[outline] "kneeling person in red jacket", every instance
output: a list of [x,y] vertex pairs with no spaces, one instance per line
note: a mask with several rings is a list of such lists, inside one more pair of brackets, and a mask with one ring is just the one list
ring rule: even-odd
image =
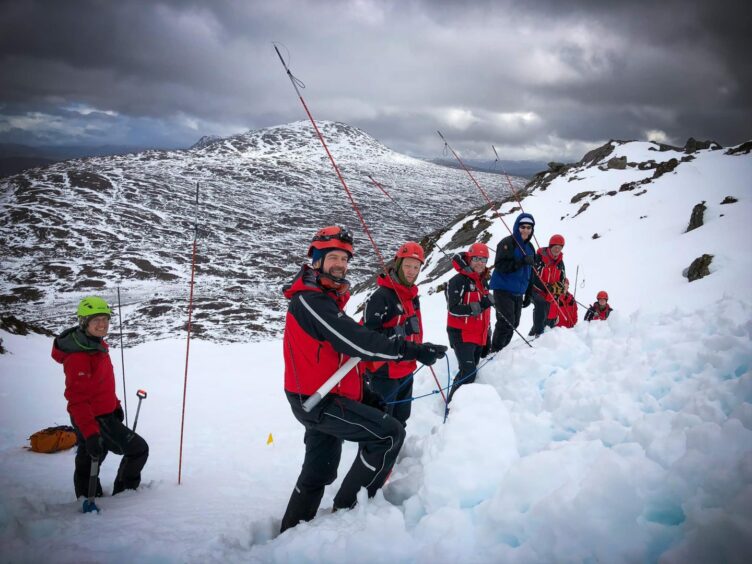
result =
[[[400,246],[395,256],[394,265],[386,274],[382,273],[377,279],[378,289],[367,299],[363,314],[363,322],[364,326],[391,338],[401,338],[414,343],[422,343],[423,332],[418,289],[415,283],[425,259],[422,247],[416,242],[409,241]],[[416,368],[416,360],[369,363],[366,374],[369,388],[384,398],[388,405],[387,412],[401,422],[404,427],[411,413],[411,401],[413,386],[412,378]]]
[[382,397],[365,387],[360,364],[352,370],[308,413],[302,406],[337,369],[352,357],[358,357],[365,361],[387,361],[414,360],[429,365],[445,355],[446,347],[429,343],[419,344],[398,337],[390,338],[361,325],[343,312],[349,297],[349,284],[345,278],[353,251],[353,242],[350,232],[335,225],[318,230],[307,252],[313,264],[304,265],[284,293],[289,302],[283,340],[285,368],[284,388],[294,416],[305,428],[305,455],[302,468],[281,523],[282,531],[315,517],[326,487],[335,481],[340,460],[342,443],[346,440],[358,443],[358,452],[334,499],[334,509],[347,509],[355,506],[358,490],[366,488],[370,498],[382,487],[394,464],[405,437],[405,428],[398,420],[388,414]]
[[[65,394],[68,404],[67,408],[78,438],[78,447],[75,460],[74,485],[76,497],[87,496],[92,458],[103,461],[109,451],[123,456],[113,487],[113,495],[128,489],[137,489],[141,480],[141,471],[148,458],[148,446],[145,440],[123,424],[124,414],[119,400],[116,395],[114,372],[104,337],[108,334],[111,308],[101,297],[92,296],[83,299],[78,306],[78,326],[68,329],[55,338],[52,350],[52,358],[63,365],[66,381]],[[102,496],[101,484],[98,478],[96,496]]]
[[594,304],[590,306],[585,315],[585,320],[589,322],[593,320],[606,320],[613,310],[608,303],[609,297],[607,291],[599,291],[597,295],[597,300]]
[[450,279],[445,290],[448,314],[447,319],[447,330],[449,342],[455,353],[458,361],[459,371],[455,377],[448,398],[449,402],[460,385],[474,382],[477,374],[477,367],[481,359],[487,355],[491,346],[491,337],[490,328],[492,299],[487,286],[489,272],[486,266],[489,255],[489,248],[484,243],[474,243],[466,253],[458,253],[453,258],[453,266],[458,273]]

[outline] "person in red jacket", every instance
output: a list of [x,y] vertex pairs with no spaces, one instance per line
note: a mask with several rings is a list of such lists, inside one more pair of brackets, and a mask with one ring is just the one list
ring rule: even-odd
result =
[[536,337],[542,334],[549,318],[549,310],[554,299],[560,294],[563,289],[562,281],[566,277],[562,251],[565,241],[563,236],[556,234],[550,238],[548,247],[538,249],[536,256],[535,269],[538,274],[533,276],[533,291],[531,296],[534,305],[533,320],[533,326],[529,332],[530,336]]
[[364,386],[360,364],[352,370],[309,412],[302,405],[350,357],[358,357],[365,361],[387,361],[416,360],[429,366],[445,355],[446,347],[429,343],[420,344],[398,337],[390,338],[359,324],[343,312],[349,297],[349,284],[345,277],[354,250],[351,232],[337,226],[329,226],[317,231],[308,250],[312,265],[304,265],[283,293],[289,301],[283,340],[285,368],[284,388],[294,416],[305,428],[305,455],[302,468],[281,523],[281,532],[315,517],[326,487],[336,479],[343,439],[358,443],[358,453],[334,498],[334,510],[354,507],[359,489],[366,488],[370,498],[383,485],[393,466],[405,436],[404,425],[386,413],[383,398]]
[[[141,480],[141,472],[148,458],[148,446],[145,440],[123,424],[124,414],[119,400],[116,395],[114,372],[104,337],[108,334],[111,308],[102,298],[95,296],[83,298],[78,307],[78,325],[62,332],[53,342],[52,359],[63,365],[65,376],[65,397],[68,403],[67,408],[78,439],[78,446],[75,460],[74,485],[76,497],[87,496],[92,459],[99,459],[100,465],[109,451],[123,456],[115,479],[112,494],[117,494],[127,489],[137,489]],[[97,478],[97,497],[102,495],[101,484]]]
[[568,291],[569,287],[569,281],[566,277],[563,282],[563,292],[558,296],[556,301],[550,306],[547,324],[551,327],[561,327],[572,328],[578,322],[578,308],[577,303],[573,295]]
[[487,355],[491,346],[491,337],[490,328],[492,299],[487,286],[489,275],[487,264],[489,256],[489,249],[484,243],[474,243],[466,253],[458,253],[453,258],[453,265],[457,273],[449,281],[445,290],[447,305],[447,330],[450,345],[453,349],[458,360],[459,370],[453,382],[448,398],[449,402],[460,385],[474,382],[477,374],[477,367],[481,359]]
[[585,320],[589,322],[593,320],[606,320],[613,310],[608,303],[609,297],[607,291],[599,291],[597,295],[597,301],[591,305],[585,315]]
[[[394,260],[394,266],[385,273],[380,274],[377,279],[377,290],[370,296],[365,304],[363,315],[363,325],[388,337],[397,337],[416,343],[422,343],[423,332],[418,289],[415,283],[425,259],[423,250],[418,243],[408,241],[399,247]],[[412,379],[416,366],[416,360],[398,361],[370,363],[366,376],[370,389],[383,397],[388,403],[387,413],[393,416],[405,426],[411,412]]]

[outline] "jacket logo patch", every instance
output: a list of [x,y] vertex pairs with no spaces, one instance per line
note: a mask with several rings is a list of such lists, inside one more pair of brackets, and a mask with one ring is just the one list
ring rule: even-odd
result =
[[83,372],[79,372],[78,375],[79,376],[87,376],[87,373]]

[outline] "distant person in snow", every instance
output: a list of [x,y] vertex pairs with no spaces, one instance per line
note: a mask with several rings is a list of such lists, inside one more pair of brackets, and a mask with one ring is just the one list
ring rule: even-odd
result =
[[547,323],[550,326],[572,328],[578,322],[578,308],[577,303],[574,297],[569,291],[569,281],[566,277],[563,281],[563,292],[557,297],[555,302],[550,306]]
[[597,295],[597,301],[590,306],[585,315],[585,321],[600,320],[606,320],[613,310],[608,303],[609,297],[607,291],[599,291]]
[[491,352],[497,352],[507,346],[520,322],[521,310],[530,304],[532,288],[532,271],[535,260],[535,250],[530,242],[534,231],[535,222],[533,216],[527,213],[522,213],[516,219],[513,229],[513,234],[501,240],[497,246],[493,274],[490,281],[490,288],[493,292],[496,311],[496,322],[492,339]]
[[308,413],[303,408],[303,403],[350,357],[357,356],[366,361],[387,361],[416,360],[429,366],[445,355],[446,347],[429,343],[420,344],[397,336],[390,338],[357,323],[343,312],[349,297],[349,284],[345,277],[353,251],[353,239],[349,231],[336,225],[319,229],[307,250],[313,264],[303,266],[283,294],[289,301],[283,341],[285,367],[284,388],[294,416],[305,428],[305,459],[281,524],[281,532],[315,517],[326,486],[336,479],[343,439],[358,443],[358,454],[334,498],[334,509],[349,509],[355,505],[358,491],[364,487],[372,498],[388,477],[405,437],[405,429],[402,423],[388,414],[382,397],[365,387],[360,365],[351,371]]
[[[394,259],[394,266],[377,277],[377,289],[366,301],[363,313],[363,325],[390,338],[399,338],[415,343],[422,343],[423,332],[418,289],[415,283],[425,259],[423,250],[418,243],[408,241],[399,247]],[[366,378],[370,389],[382,397],[387,402],[397,402],[387,404],[387,413],[393,416],[405,426],[411,412],[411,401],[413,386],[412,378],[417,366],[416,360],[367,362]]]
[[466,253],[457,253],[452,260],[456,273],[448,282],[445,291],[447,303],[447,329],[450,345],[456,354],[459,370],[454,379],[448,398],[449,402],[460,385],[475,382],[479,361],[489,353],[491,345],[490,323],[493,300],[487,287],[487,282],[490,272],[487,266],[489,255],[489,248],[484,243],[474,243]]
[[[78,325],[62,332],[53,342],[52,358],[64,366],[65,379],[65,397],[68,403],[68,411],[78,439],[78,447],[75,459],[74,486],[77,497],[88,495],[88,488],[92,459],[99,459],[100,465],[109,451],[123,456],[115,479],[112,494],[117,494],[127,489],[137,489],[141,480],[141,471],[147,461],[149,450],[146,441],[123,424],[124,414],[119,400],[116,395],[114,372],[108,351],[109,347],[104,339],[109,330],[111,308],[102,297],[93,296],[82,299],[77,309]],[[96,496],[102,496],[102,488],[98,478]]]
[[[565,243],[563,235],[555,234],[549,239],[549,246],[538,249],[536,256],[535,269],[538,274],[533,276],[533,285],[532,300],[534,305],[533,318],[533,326],[528,335],[536,337],[542,334],[546,326],[550,308],[553,302],[563,291],[563,280],[566,276],[562,250]],[[562,315],[566,316],[566,311]],[[549,326],[553,327],[553,322]]]

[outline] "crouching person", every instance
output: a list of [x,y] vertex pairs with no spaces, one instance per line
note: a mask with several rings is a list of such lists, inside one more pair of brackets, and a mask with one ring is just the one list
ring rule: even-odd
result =
[[[149,449],[146,441],[123,424],[124,414],[119,400],[116,395],[114,372],[104,337],[109,331],[111,308],[101,297],[92,296],[82,299],[77,310],[79,324],[63,332],[53,341],[52,358],[63,365],[66,380],[65,391],[70,417],[78,438],[78,447],[75,459],[74,486],[77,497],[88,495],[88,489],[92,459],[98,459],[101,464],[109,451],[122,456],[112,492],[113,496],[127,489],[137,489],[141,480],[141,471],[147,461]],[[102,496],[102,485],[97,478],[96,496]]]
[[390,338],[364,327],[345,314],[343,310],[349,297],[349,284],[345,278],[353,251],[352,235],[342,227],[332,226],[318,230],[307,252],[313,264],[304,265],[283,294],[289,301],[283,341],[285,367],[284,388],[294,416],[305,428],[305,455],[302,468],[281,523],[282,531],[315,517],[326,486],[335,481],[340,460],[342,443],[346,440],[358,443],[358,452],[334,499],[334,509],[348,509],[355,505],[358,491],[364,487],[371,497],[382,487],[394,464],[405,437],[405,429],[401,422],[386,413],[383,398],[365,387],[358,365],[352,370],[308,413],[303,408],[304,402],[350,357],[359,357],[366,361],[416,360],[429,366],[445,355],[446,347],[429,343],[419,344],[399,338]]

